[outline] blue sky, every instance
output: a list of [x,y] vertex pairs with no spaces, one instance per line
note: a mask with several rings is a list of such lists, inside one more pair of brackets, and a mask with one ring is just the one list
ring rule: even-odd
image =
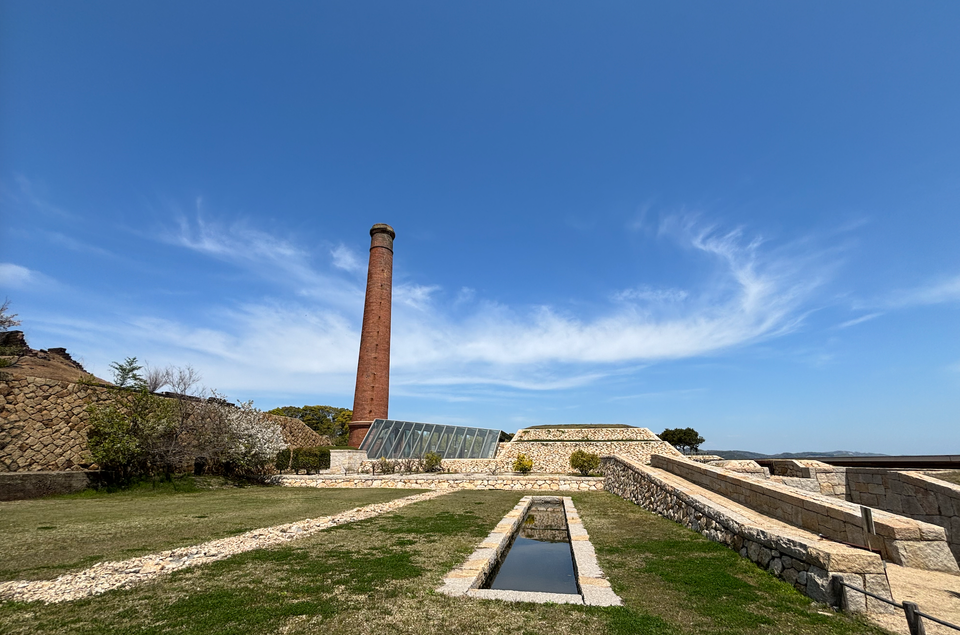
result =
[[542,423],[615,422],[661,429],[694,426],[709,440],[705,447],[769,452],[842,449],[891,453],[960,453],[960,37],[960,5],[949,2],[678,2],[134,2],[1,1],[0,10],[0,283],[34,348],[64,346],[96,374],[109,378],[109,362],[132,355],[156,365],[193,365],[211,388],[261,406],[316,404],[352,406],[370,225],[384,221],[396,229],[391,417],[515,429]]

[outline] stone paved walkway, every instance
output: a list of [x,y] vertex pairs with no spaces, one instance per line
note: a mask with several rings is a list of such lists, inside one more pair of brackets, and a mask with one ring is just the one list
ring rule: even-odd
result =
[[[907,568],[887,562],[886,569],[893,596],[897,602],[910,601],[916,603],[921,611],[960,626],[960,575]],[[871,614],[869,619],[895,633],[910,635],[902,610],[898,609],[896,615],[883,615]],[[924,625],[927,635],[958,635],[959,631],[940,625],[928,620],[924,620]]]
[[369,505],[338,514],[253,530],[239,535],[117,562],[103,562],[83,571],[62,575],[54,580],[26,581],[11,581],[0,583],[0,599],[52,603],[70,601],[116,589],[133,586],[147,580],[181,569],[221,560],[236,554],[277,545],[336,526],[370,518],[399,509],[407,505],[447,494],[452,490],[437,490],[400,498],[388,502]]

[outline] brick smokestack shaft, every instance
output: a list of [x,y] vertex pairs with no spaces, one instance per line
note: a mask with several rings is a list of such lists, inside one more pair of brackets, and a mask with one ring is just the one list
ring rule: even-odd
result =
[[385,224],[376,224],[370,229],[371,243],[358,366],[352,421],[349,425],[349,445],[358,448],[374,419],[388,418],[390,353],[392,287],[393,243],[395,236],[393,228]]

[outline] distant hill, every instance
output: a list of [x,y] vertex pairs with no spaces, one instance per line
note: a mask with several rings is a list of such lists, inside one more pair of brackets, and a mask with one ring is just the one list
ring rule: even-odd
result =
[[729,460],[751,460],[767,458],[784,459],[799,459],[815,457],[835,457],[858,456],[887,456],[882,454],[847,451],[800,452],[796,453],[790,453],[788,452],[770,455],[747,451],[737,450],[702,450],[703,453],[717,455]]

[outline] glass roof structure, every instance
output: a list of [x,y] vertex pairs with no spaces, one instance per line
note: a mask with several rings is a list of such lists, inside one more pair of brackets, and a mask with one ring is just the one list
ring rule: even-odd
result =
[[394,459],[418,458],[429,452],[437,453],[443,459],[467,459],[494,458],[501,437],[506,438],[503,432],[499,430],[380,419],[375,419],[359,448],[367,452],[367,458],[374,460],[381,458]]

